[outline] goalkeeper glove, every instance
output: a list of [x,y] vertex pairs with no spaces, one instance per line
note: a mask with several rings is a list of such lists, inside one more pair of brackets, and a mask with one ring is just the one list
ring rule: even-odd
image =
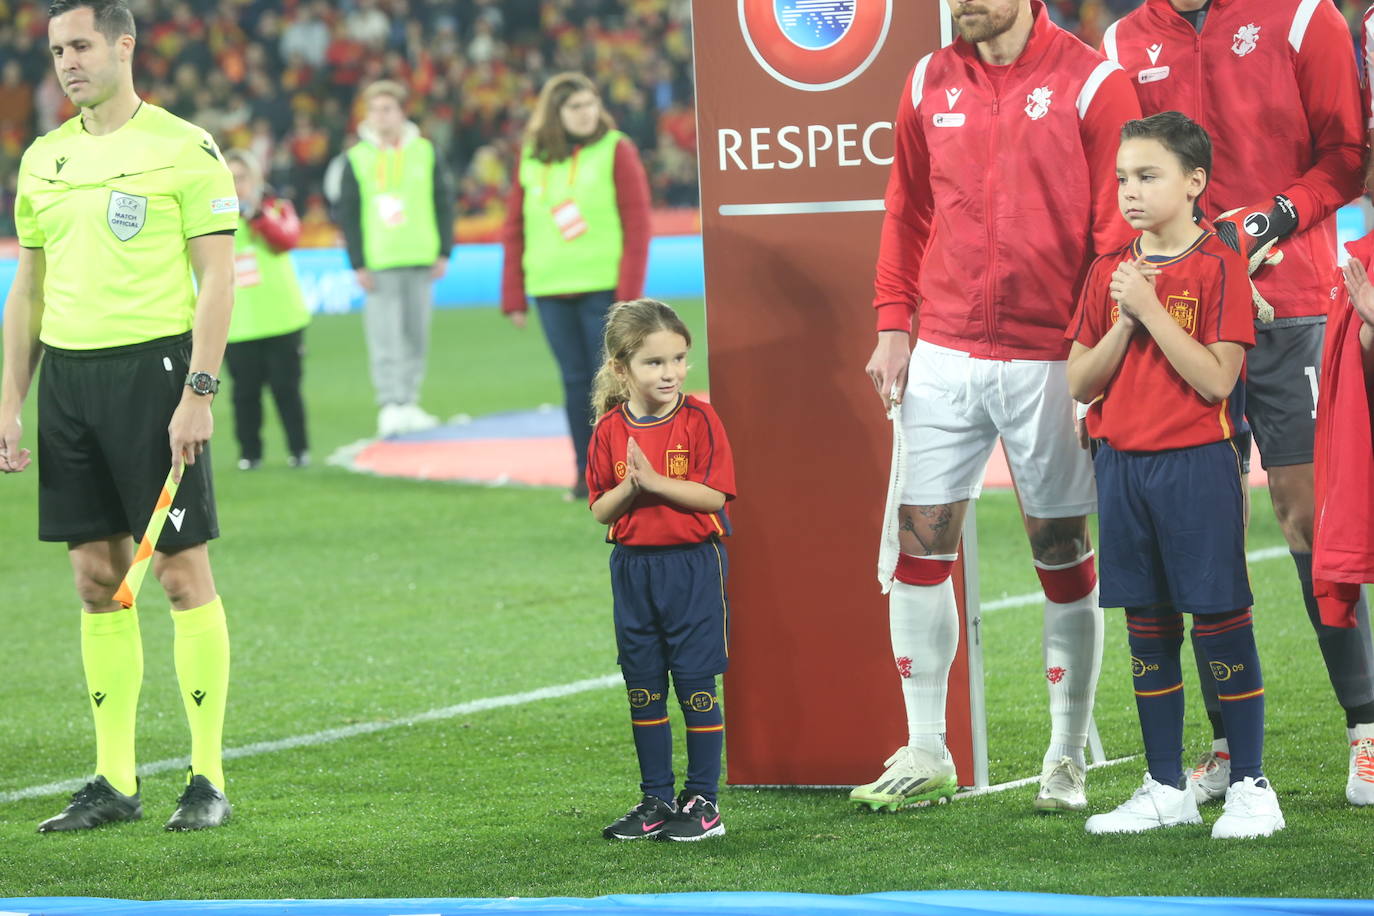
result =
[[1261,249],[1292,233],[1298,226],[1298,214],[1292,202],[1285,195],[1276,195],[1271,202],[1257,206],[1237,208],[1222,214],[1214,223],[1215,232],[1223,242],[1249,260]]
[[[1298,215],[1292,202],[1285,195],[1275,195],[1272,207],[1260,206],[1234,209],[1222,214],[1214,223],[1214,229],[1219,239],[1247,259],[1248,274],[1252,276],[1262,264],[1276,265],[1282,261],[1284,253],[1274,247],[1278,240],[1294,231],[1298,224]],[[1274,315],[1274,309],[1261,295],[1251,281],[1252,297],[1258,319],[1263,323],[1272,322]]]

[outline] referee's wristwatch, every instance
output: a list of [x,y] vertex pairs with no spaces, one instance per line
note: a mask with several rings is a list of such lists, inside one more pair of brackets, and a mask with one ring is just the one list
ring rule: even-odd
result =
[[191,389],[194,394],[205,396],[212,395],[218,392],[220,385],[220,380],[208,372],[202,371],[191,371],[186,375],[185,385]]

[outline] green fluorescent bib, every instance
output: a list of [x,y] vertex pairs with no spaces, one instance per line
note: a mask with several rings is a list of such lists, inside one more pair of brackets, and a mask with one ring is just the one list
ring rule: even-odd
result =
[[523,264],[526,294],[530,296],[550,296],[616,289],[618,284],[623,238],[614,179],[615,150],[623,134],[611,130],[600,140],[581,148],[565,161],[540,163],[527,148],[519,168],[524,200],[523,219],[525,246]]
[[307,325],[309,321],[308,309],[288,252],[276,252],[241,219],[236,238],[235,262],[236,270],[235,300],[228,336],[229,342],[239,342],[279,336],[295,331]]
[[441,247],[434,202],[433,176],[435,164],[435,148],[426,138],[418,137],[398,148],[380,149],[367,141],[355,144],[347,154],[359,186],[365,265],[370,270],[431,265],[438,259]]

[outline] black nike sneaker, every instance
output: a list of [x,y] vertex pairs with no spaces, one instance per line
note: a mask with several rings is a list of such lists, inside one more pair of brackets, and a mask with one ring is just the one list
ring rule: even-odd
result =
[[678,810],[658,835],[658,839],[670,841],[698,841],[725,835],[726,831],[717,804],[699,795],[688,795],[684,791],[678,798]]
[[177,808],[164,827],[171,831],[188,831],[217,827],[229,820],[232,809],[224,793],[216,787],[203,775],[192,775],[186,788],[179,799]]
[[138,790],[132,795],[125,795],[115,790],[103,776],[98,775],[72,795],[70,803],[61,813],[42,822],[38,827],[38,832],[54,832],[90,829],[108,823],[139,820],[142,816],[141,798]]
[[640,803],[615,822],[603,829],[603,836],[608,839],[627,840],[650,838],[658,835],[676,812],[676,805],[672,802],[666,802],[654,796],[645,795]]

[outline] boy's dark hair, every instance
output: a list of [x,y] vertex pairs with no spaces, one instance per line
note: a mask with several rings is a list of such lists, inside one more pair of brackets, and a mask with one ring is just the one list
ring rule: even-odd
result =
[[52,0],[49,6],[48,14],[51,19],[79,8],[90,8],[93,12],[95,29],[112,43],[125,34],[136,38],[136,30],[134,18],[125,0]]
[[1138,139],[1155,139],[1177,157],[1186,172],[1202,168],[1210,181],[1213,159],[1212,143],[1205,129],[1182,113],[1175,111],[1166,111],[1141,119],[1126,121],[1121,132],[1121,140]]

